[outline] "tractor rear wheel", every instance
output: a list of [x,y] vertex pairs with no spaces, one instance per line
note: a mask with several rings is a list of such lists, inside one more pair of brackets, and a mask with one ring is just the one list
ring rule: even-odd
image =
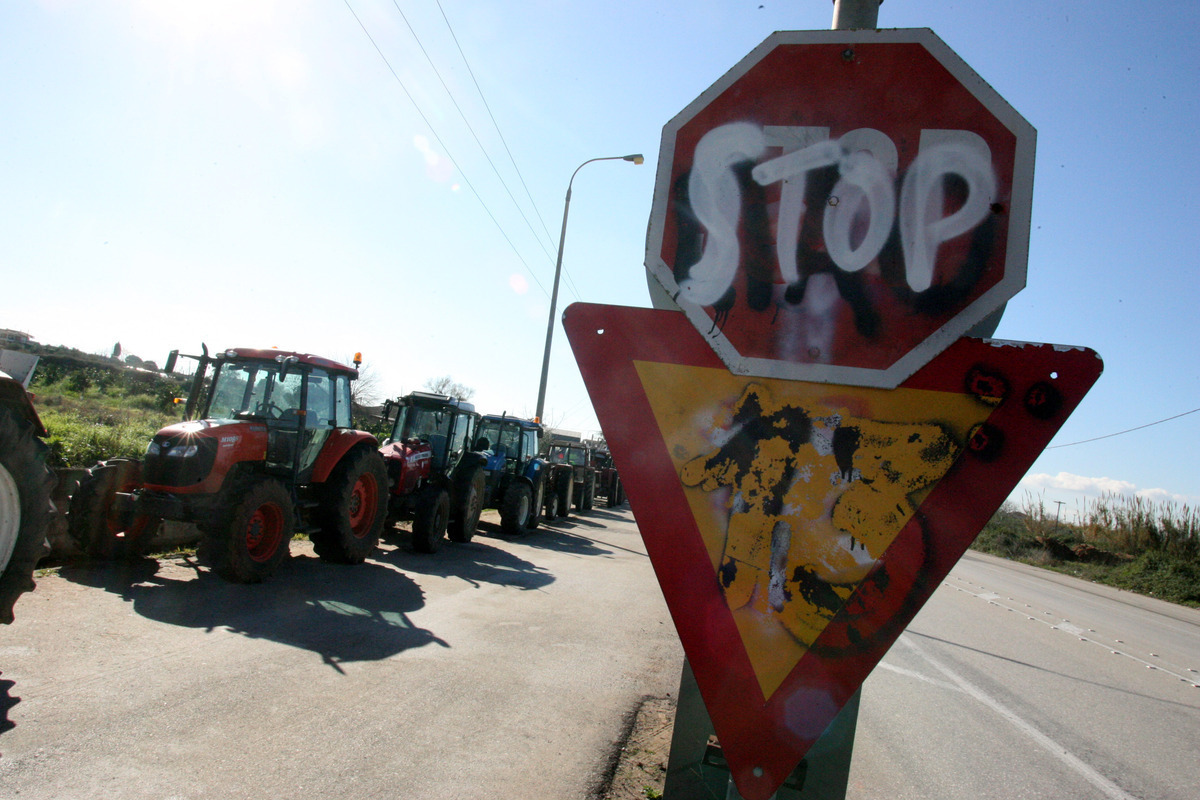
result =
[[228,514],[226,524],[210,533],[210,551],[215,571],[228,580],[238,583],[257,583],[273,574],[289,555],[289,543],[294,531],[294,512],[290,493],[278,480],[258,477],[230,495],[231,508]]
[[526,532],[531,514],[533,502],[532,489],[528,483],[514,481],[508,488],[501,503],[501,528],[504,533],[514,535]]
[[142,486],[142,466],[139,461],[127,459],[113,459],[100,462],[90,468],[71,498],[68,519],[68,533],[78,548],[91,558],[98,559],[138,558],[159,527],[161,520],[155,517],[122,513],[116,506],[116,494],[132,492]]
[[318,515],[319,528],[311,534],[314,550],[321,559],[337,563],[354,564],[362,563],[375,549],[381,536],[386,516],[386,496],[388,481],[386,466],[376,450],[363,448],[348,453],[334,470],[325,485]]
[[592,510],[594,503],[595,481],[595,475],[590,473],[585,476],[584,493],[584,506],[583,510],[588,511]]
[[614,473],[609,479],[607,490],[606,504],[608,508],[613,508],[619,505],[619,477]]
[[439,550],[446,535],[449,518],[450,503],[449,494],[444,488],[428,487],[422,492],[412,524],[412,546],[415,551],[421,553],[434,553]]
[[33,429],[16,410],[0,404],[0,623],[9,624],[14,620],[13,606],[22,594],[36,588],[32,575],[39,558],[47,553],[46,533],[50,520],[50,492],[54,478],[45,465],[45,447],[33,434]]
[[558,494],[553,485],[550,490],[546,494],[544,518],[546,522],[551,522],[558,518],[559,514],[559,499]]
[[457,494],[458,508],[448,528],[449,537],[452,541],[462,543],[471,541],[477,529],[483,505],[486,477],[481,467],[472,467],[460,477]]
[[568,517],[571,511],[573,484],[573,473],[569,470],[562,470],[556,477],[555,485],[550,488],[558,495],[558,506],[560,515],[564,518]]

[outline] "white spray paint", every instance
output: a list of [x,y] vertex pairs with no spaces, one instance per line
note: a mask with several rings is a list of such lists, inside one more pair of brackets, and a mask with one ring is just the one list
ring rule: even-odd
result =
[[[822,222],[827,252],[837,266],[848,273],[862,270],[878,257],[898,219],[908,286],[920,292],[932,285],[940,245],[975,228],[988,214],[998,189],[988,143],[972,131],[923,130],[917,155],[904,176],[897,201],[898,154],[894,142],[883,132],[869,128],[855,129],[832,141],[826,127],[760,127],[740,121],[712,129],[698,142],[687,186],[692,209],[707,233],[702,256],[680,284],[682,299],[701,306],[713,305],[732,285],[740,260],[738,233],[743,200],[733,166],[746,161],[758,161],[770,148],[781,147],[783,154],[757,164],[750,174],[759,185],[782,183],[775,248],[781,275],[788,284],[801,280],[795,254],[806,209],[804,201],[808,172],[837,165],[839,175]],[[951,213],[944,215],[944,177],[960,177],[968,188],[965,202]],[[854,230],[865,217],[867,229],[856,246]]]

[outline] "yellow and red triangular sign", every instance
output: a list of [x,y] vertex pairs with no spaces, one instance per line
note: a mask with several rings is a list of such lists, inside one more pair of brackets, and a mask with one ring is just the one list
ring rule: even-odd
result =
[[682,312],[575,303],[564,314],[565,327],[690,664],[739,790],[748,800],[769,798],[845,704],[1030,466],[1101,373],[1101,359],[1091,350],[962,338],[894,390],[739,376],[730,372]]

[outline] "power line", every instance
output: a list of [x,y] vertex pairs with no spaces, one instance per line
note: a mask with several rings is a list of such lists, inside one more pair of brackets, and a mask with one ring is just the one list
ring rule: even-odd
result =
[[[530,202],[536,215],[540,222],[549,242],[553,244],[553,237],[527,185],[488,102],[447,16],[439,0],[435,0],[455,44],[488,114]],[[577,300],[582,299],[568,270],[564,269],[568,283]]]
[[1072,446],[1101,440],[1125,434],[1157,425],[1183,417],[1200,411],[1200,407],[1192,410],[1163,419],[1118,432],[1088,439],[1065,444],[1046,447],[1046,450]]
[[350,4],[349,0],[343,0],[346,6],[398,84],[404,92],[455,168],[463,176],[463,181],[475,196],[514,253],[538,286],[549,299],[550,293],[541,282],[517,249],[515,245],[474,186],[438,133],[436,128],[422,110],[417,102],[379,47],[370,33]]
[[417,44],[472,136],[520,215],[549,260],[553,263],[553,257],[541,239],[513,194],[455,97],[453,92],[445,81],[435,63],[429,54],[419,36],[398,4],[397,0],[393,0],[393,4],[409,30]]

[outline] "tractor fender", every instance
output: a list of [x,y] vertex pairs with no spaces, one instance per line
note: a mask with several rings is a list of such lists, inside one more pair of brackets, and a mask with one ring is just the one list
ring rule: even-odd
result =
[[21,384],[0,371],[0,402],[11,404],[19,415],[25,419],[33,428],[35,436],[42,438],[48,436],[48,432],[41,421],[29,395]]
[[351,449],[360,444],[367,446],[376,451],[379,446],[378,440],[371,434],[361,431],[349,429],[335,429],[330,435],[317,458],[314,464],[311,483],[324,483],[341,460]]

